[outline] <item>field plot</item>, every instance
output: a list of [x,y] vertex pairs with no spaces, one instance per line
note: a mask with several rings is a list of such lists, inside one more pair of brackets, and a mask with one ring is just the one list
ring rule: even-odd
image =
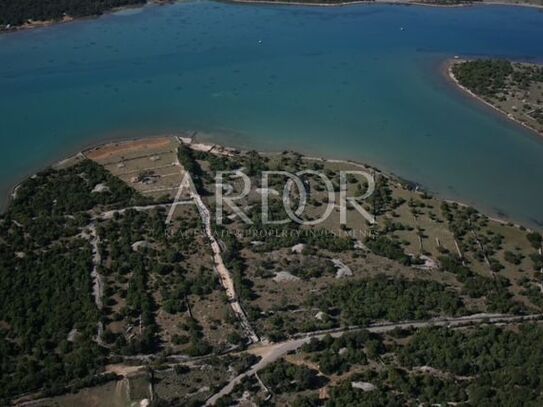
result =
[[173,200],[182,179],[182,172],[177,163],[176,153],[178,143],[174,137],[162,137],[160,138],[132,141],[112,144],[99,147],[85,152],[86,156],[100,164],[116,176],[145,196],[163,200]]
[[130,404],[131,400],[129,394],[126,381],[114,381],[91,388],[84,389],[74,394],[69,394],[52,398],[33,404],[38,407],[70,407],[74,406],[87,407],[101,407],[106,405],[110,407],[125,407]]

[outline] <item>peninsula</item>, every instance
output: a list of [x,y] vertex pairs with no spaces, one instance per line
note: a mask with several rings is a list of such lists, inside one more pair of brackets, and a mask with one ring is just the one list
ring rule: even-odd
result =
[[534,64],[514,62],[502,60],[484,60],[462,61],[453,60],[449,65],[448,72],[451,79],[465,91],[505,115],[510,119],[538,133],[543,136],[543,66]]
[[[543,375],[543,335],[542,236],[538,232],[490,218],[472,208],[456,203],[443,201],[374,168],[353,162],[305,156],[292,152],[267,154],[198,143],[186,137],[165,136],[107,144],[89,149],[27,179],[17,189],[8,210],[0,218],[0,404],[65,405],[90,405],[92,399],[103,405],[120,406],[135,402],[141,405],[240,405],[249,404],[323,406],[457,403],[505,405],[541,404],[541,384],[530,379]],[[261,201],[267,196],[271,220],[285,219],[285,200],[268,191],[281,191],[285,185],[277,170],[299,175],[308,197],[304,212],[296,212],[303,222],[272,224],[261,221]],[[343,184],[346,196],[370,196],[346,207],[347,224],[341,222],[341,209],[333,197],[338,196]],[[225,205],[222,223],[217,219],[219,197],[236,197],[235,206]],[[266,171],[275,171],[266,189],[261,180]],[[371,214],[372,222],[360,215],[358,207]],[[291,202],[296,202],[295,188],[290,189]],[[217,184],[217,173],[228,174]],[[330,195],[325,179],[334,186]]]

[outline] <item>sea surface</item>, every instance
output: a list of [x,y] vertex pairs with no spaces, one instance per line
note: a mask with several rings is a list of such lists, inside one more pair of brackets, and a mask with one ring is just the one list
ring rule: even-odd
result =
[[543,138],[530,133],[466,96],[446,80],[442,70],[444,61],[457,55],[464,57],[486,56],[543,62],[543,12],[537,9],[499,6],[449,8],[379,5],[356,5],[341,7],[238,5],[206,1],[199,1],[129,10],[92,19],[0,36],[0,193],[6,197],[11,186],[33,172],[84,147],[107,139],[196,130],[199,138],[236,146],[276,151],[288,149],[330,157],[356,159],[421,184],[441,196],[470,203],[489,214],[505,216],[528,225],[543,228]]

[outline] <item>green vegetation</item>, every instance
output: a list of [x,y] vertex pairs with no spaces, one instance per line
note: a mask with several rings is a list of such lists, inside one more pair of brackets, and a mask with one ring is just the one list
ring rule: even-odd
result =
[[412,258],[406,254],[401,246],[400,242],[391,240],[385,236],[380,236],[376,238],[368,238],[365,243],[368,248],[375,254],[379,256],[385,257],[399,262],[404,265],[409,266],[412,262]]
[[[243,257],[240,252],[242,248],[242,245],[234,234],[226,233],[221,233],[222,241],[225,245],[225,249],[223,253],[223,261],[232,275],[237,292],[240,300],[243,302],[251,300],[255,295],[251,288],[253,284],[246,276],[246,264]],[[220,228],[219,232],[224,230]]]
[[304,366],[297,366],[281,360],[269,366],[260,373],[260,376],[263,382],[275,393],[293,392],[302,391],[308,389],[315,389],[320,387],[324,384],[322,378],[317,376],[317,372]]
[[537,232],[532,232],[527,234],[527,238],[534,249],[538,250],[542,248],[543,238],[541,234]]
[[385,348],[381,340],[378,336],[365,331],[361,331],[354,333],[346,333],[338,338],[334,338],[328,335],[321,340],[314,338],[300,349],[310,355],[311,360],[318,364],[320,371],[326,374],[342,374],[348,372],[353,365],[367,365],[368,358],[376,358],[384,352]]
[[[94,341],[99,315],[92,297],[92,283],[90,273],[92,266],[92,250],[89,242],[77,236],[89,220],[86,212],[70,218],[65,215],[90,210],[99,205],[113,206],[132,203],[139,198],[137,194],[94,163],[85,161],[66,170],[48,170],[24,182],[18,190],[17,197],[0,220],[0,333],[0,399],[33,390],[44,389],[46,394],[55,394],[64,390],[68,385],[74,388],[94,382],[93,376],[99,372],[105,355]],[[104,183],[110,188],[108,192],[93,193],[92,189],[98,183]]]
[[[177,208],[170,224],[166,224],[167,207],[132,208],[151,202],[92,161],[82,161],[64,170],[46,170],[22,184],[8,211],[0,220],[0,405],[25,392],[56,394],[112,378],[100,375],[106,363],[136,364],[150,359],[153,366],[144,382],[153,380],[157,405],[197,405],[219,390],[229,379],[248,370],[259,359],[247,354],[237,355],[247,341],[215,274],[208,238],[201,233],[202,222],[196,207]],[[538,312],[543,303],[538,272],[543,265],[541,234],[495,222],[469,207],[440,201],[390,177],[378,176],[377,193],[365,206],[379,218],[376,226],[363,221],[339,233],[326,221],[318,227],[260,224],[256,190],[241,203],[255,223],[247,226],[237,217],[214,229],[225,265],[230,271],[239,301],[258,335],[276,342],[304,332],[389,321],[426,320],[435,317],[454,317],[480,312],[517,313]],[[541,341],[540,327],[526,326],[519,331],[512,323],[505,329],[464,327],[457,330],[397,330],[383,336],[356,329],[336,338],[330,335],[315,339],[258,374],[270,392],[253,377],[245,378],[219,405],[237,404],[247,393],[255,404],[304,406],[423,405],[452,403],[506,405],[540,405],[540,353],[534,350],[534,361],[528,360],[528,348]],[[223,156],[194,151],[183,144],[177,152],[180,162],[189,170],[212,214],[212,171],[247,167],[254,181],[264,169],[302,170],[304,161],[299,154],[287,153],[267,157],[254,152]],[[311,193],[310,217],[326,199],[313,178],[303,180]],[[319,162],[312,166],[327,173],[336,185],[343,164]],[[95,306],[91,273],[95,266],[100,276],[102,306]],[[190,365],[160,371],[182,355],[199,358]],[[272,219],[283,219],[286,215],[281,201],[272,197]],[[354,178],[349,180],[349,191],[363,190],[365,184]],[[318,400],[317,393],[328,382],[329,397],[328,401]],[[150,175],[144,164],[131,174]],[[338,273],[335,264],[344,264],[349,272]],[[362,244],[347,232],[360,232]],[[278,179],[272,179],[272,188],[281,188]]]
[[[523,324],[517,327],[501,328],[490,326],[457,330],[442,327],[421,329],[412,334],[402,335],[401,341],[397,341],[391,333],[386,348],[381,347],[380,364],[374,365],[356,364],[358,372],[351,375],[344,375],[341,382],[331,388],[329,400],[319,405],[312,396],[300,397],[295,405],[306,406],[353,406],[368,405],[381,406],[426,405],[454,403],[491,406],[500,405],[539,405],[543,402],[541,376],[543,352],[539,346],[533,346],[543,340],[543,329],[540,325]],[[315,341],[303,348],[313,358],[325,352],[320,341]],[[352,384],[357,382],[366,384],[371,390],[363,391]],[[358,339],[354,348],[360,350],[367,342]],[[327,339],[327,346],[332,347],[336,346],[333,339]],[[382,343],[383,337],[375,334],[375,341]]]
[[[118,209],[149,202],[127,185],[93,162],[86,160],[63,170],[48,169],[27,180],[18,188],[16,197],[0,220],[0,343],[0,401],[30,391],[40,391],[47,396],[109,380],[111,376],[98,376],[111,351],[127,355],[156,352],[161,346],[158,336],[159,330],[155,317],[159,306],[155,294],[155,281],[171,275],[175,284],[168,285],[163,305],[166,311],[181,312],[189,295],[205,296],[218,286],[217,277],[209,270],[203,270],[191,279],[184,275],[179,265],[183,258],[194,252],[195,241],[181,232],[200,225],[183,222],[187,228],[166,234],[164,211],[140,212],[130,209],[115,214],[111,220],[98,221],[92,217],[103,210]],[[94,225],[100,239],[99,250],[104,262],[97,267],[105,280],[102,310],[98,310],[94,302],[91,274],[93,259],[90,231]],[[189,334],[187,354],[206,355],[212,349],[203,337],[202,327],[195,321],[189,321],[186,329]],[[130,335],[108,330],[108,324],[122,322],[137,328]],[[105,347],[99,346],[96,339],[100,321],[105,327],[102,337]],[[142,249],[135,249],[137,241],[145,243]]]
[[[162,346],[157,337],[159,328],[155,319],[156,312],[160,306],[169,314],[179,314],[189,310],[189,296],[205,297],[218,287],[217,276],[210,270],[201,267],[196,276],[190,277],[182,266],[184,257],[196,253],[195,243],[190,237],[183,234],[183,228],[172,234],[166,233],[163,211],[140,212],[133,210],[128,210],[114,220],[102,223],[97,229],[101,239],[101,253],[110,259],[107,266],[102,267],[101,272],[111,280],[110,286],[106,292],[108,300],[118,307],[116,313],[109,305],[104,311],[107,315],[104,322],[123,321],[129,326],[141,326],[137,335],[112,334],[107,328],[108,342],[113,344],[116,351],[125,355],[156,352]],[[197,355],[208,354],[212,348],[204,341],[202,328],[195,319],[191,319],[182,327],[187,333],[186,339],[178,335],[174,341],[178,344],[188,344],[187,353]],[[134,250],[132,246],[138,242],[145,242],[150,246],[143,250]],[[125,301],[121,308],[114,299],[115,294]],[[161,302],[157,303],[154,292],[160,291]],[[129,280],[128,287],[120,287],[118,283]],[[185,223],[187,228],[197,226]]]
[[333,252],[343,252],[353,249],[353,240],[347,237],[342,237],[325,229],[321,229],[303,230],[292,224],[288,224],[283,227],[279,227],[272,225],[264,225],[256,224],[250,231],[250,235],[266,237],[262,245],[257,246],[253,250],[257,252],[268,252],[282,248],[289,248],[297,244],[302,243],[316,249],[327,250]]
[[443,315],[457,316],[466,312],[462,301],[457,293],[434,281],[395,279],[381,275],[372,279],[352,281],[330,287],[323,296],[313,299],[314,304],[318,305],[320,309],[339,312],[344,325],[364,325],[376,320],[384,320],[393,321],[423,319],[434,316]]
[[[63,170],[47,169],[28,179],[18,187],[16,197],[10,206],[9,211],[11,216],[21,222],[27,223],[36,217],[50,216],[73,215],[79,212],[91,210],[99,205],[107,206],[111,209],[128,206],[148,203],[148,201],[120,180],[109,173],[97,164],[88,159],[78,164]],[[94,187],[102,185],[107,189],[101,192],[93,192]]]
[[399,202],[394,201],[392,195],[392,191],[389,185],[387,178],[381,176],[377,178],[375,186],[375,190],[369,199],[371,206],[371,213],[375,216],[382,215],[388,211],[396,207]]
[[537,405],[543,402],[542,392],[543,388],[543,351],[540,346],[533,346],[543,341],[543,329],[536,325],[524,325],[517,331],[493,327],[487,327],[467,332],[450,330],[444,328],[426,329],[418,331],[408,345],[399,352],[401,363],[408,367],[428,365],[449,372],[454,375],[469,376],[473,378],[466,387],[471,405]]
[[494,96],[499,93],[504,91],[507,77],[513,73],[513,69],[512,65],[509,61],[499,60],[475,60],[453,65],[453,72],[458,81],[472,91],[479,95],[486,96]]
[[508,289],[510,283],[505,277],[499,276],[492,278],[484,277],[475,273],[461,263],[459,258],[452,256],[443,256],[439,258],[442,269],[455,274],[458,280],[464,284],[462,292],[472,298],[485,298],[488,306],[488,311],[503,313],[520,313],[525,311],[526,308],[512,300],[512,296]]
[[[324,405],[328,407],[354,407],[363,405],[380,406],[399,406],[437,403],[445,404],[449,401],[460,402],[466,400],[466,395],[462,387],[453,381],[422,374],[417,375],[411,374],[402,369],[390,368],[382,372],[371,371],[365,374],[354,375],[352,379],[332,388],[330,400]],[[365,392],[352,386],[352,381],[360,381],[370,383],[377,383],[378,387],[374,390]]]
[[[504,240],[504,236],[485,230],[489,223],[488,218],[478,213],[475,209],[454,204],[443,203],[441,207],[444,217],[448,221],[450,230],[459,244],[461,249],[464,254],[468,253],[472,254],[475,260],[482,263],[486,263],[489,269],[493,273],[497,273],[505,268],[503,264],[499,261],[496,255],[502,248]],[[508,256],[510,260],[512,256]]]
[[0,4],[0,25],[6,25],[10,24],[13,26],[24,24],[27,20],[61,20],[64,16],[77,17],[81,17],[101,14],[106,11],[119,7],[133,5],[142,5],[146,3],[146,0],[51,0],[47,1],[37,0],[3,0]]
[[[107,276],[115,276],[118,282],[128,278],[130,282],[123,294],[127,305],[119,311],[119,317],[128,320],[141,327],[137,336],[128,341],[121,335],[109,335],[109,342],[115,343],[115,347],[121,354],[128,354],[149,353],[157,349],[157,327],[154,316],[157,305],[149,290],[149,284],[150,275],[153,270],[161,271],[153,267],[152,257],[140,251],[133,250],[132,245],[136,242],[145,240],[149,231],[155,239],[162,239],[165,235],[163,218],[158,214],[151,215],[130,209],[116,219],[100,225],[97,230],[101,240],[100,250],[103,257],[111,259],[108,266],[102,267],[101,272]],[[110,289],[105,294],[113,294],[114,290]],[[110,313],[109,307],[103,311]],[[110,322],[106,317],[105,322]]]
[[543,66],[539,65],[523,63],[514,63],[502,60],[475,60],[456,63],[452,66],[452,72],[460,84],[506,113],[509,116],[539,132],[543,131],[543,80]]
[[185,144],[181,144],[178,148],[178,152],[177,153],[179,161],[183,167],[191,176],[195,187],[198,192],[202,194],[205,192],[203,185],[203,178],[205,174],[202,169],[196,158],[196,154]]
[[287,268],[287,271],[291,274],[304,280],[308,280],[318,278],[324,275],[333,275],[337,272],[331,261],[317,257],[303,256],[300,261],[292,261]]
[[245,168],[248,176],[260,176],[262,172],[268,170],[267,159],[262,157],[258,152],[254,151],[250,151],[243,157],[242,164]]

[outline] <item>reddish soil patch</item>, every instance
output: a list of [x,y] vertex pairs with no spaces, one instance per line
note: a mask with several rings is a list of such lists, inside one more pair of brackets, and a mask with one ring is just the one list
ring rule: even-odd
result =
[[131,154],[143,151],[151,150],[164,149],[169,147],[172,141],[170,137],[163,137],[159,138],[136,140],[127,142],[110,144],[87,151],[85,154],[91,160],[99,161],[107,159],[112,157],[130,153]]

